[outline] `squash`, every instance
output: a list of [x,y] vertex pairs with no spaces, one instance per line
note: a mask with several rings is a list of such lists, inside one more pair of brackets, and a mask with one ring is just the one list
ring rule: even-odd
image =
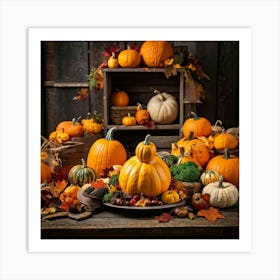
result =
[[100,123],[96,122],[94,118],[91,115],[91,113],[87,113],[87,117],[86,118],[81,121],[83,122],[81,122],[84,129],[84,132],[88,134],[96,134],[100,133],[103,128],[103,124],[101,121]]
[[169,42],[163,41],[147,41],[142,44],[142,45],[140,49],[140,52],[143,64],[149,67],[164,67],[164,63],[165,61],[173,56],[173,49]]
[[[171,180],[171,174],[170,170],[164,161],[153,153],[156,151],[154,150],[155,146],[149,143],[148,144],[142,143],[140,148],[145,148],[145,156],[139,155],[139,151],[137,151],[136,155],[127,160],[122,167],[119,174],[119,184],[122,190],[127,193],[131,195],[142,194],[146,197],[152,197],[161,195],[164,192],[168,190]],[[142,161],[144,157],[144,161],[145,160],[150,157],[150,161],[147,162]],[[146,158],[146,154],[149,155]]]
[[119,65],[118,60],[114,52],[112,52],[112,54],[109,58],[107,64],[108,64],[108,68],[112,69],[114,68],[118,68]]
[[143,125],[144,125],[149,121],[150,117],[150,116],[149,112],[145,109],[143,107],[139,102],[138,104],[137,109],[135,115],[136,120],[138,124]]
[[168,190],[163,193],[162,192],[161,199],[165,204],[171,204],[178,203],[180,201],[180,197],[178,193],[174,190]]
[[63,121],[58,124],[56,128],[56,131],[63,131],[69,135],[71,137],[79,137],[83,136],[84,132],[84,129],[81,123],[79,122],[80,118],[80,117],[78,118],[73,118],[72,121]]
[[113,140],[113,131],[116,130],[116,127],[111,127],[108,131],[105,138],[101,138],[95,141],[90,148],[88,154],[87,161],[87,165],[96,171],[97,178],[100,178],[102,173],[105,169],[110,168],[114,165],[122,165],[126,161],[127,157],[126,151],[122,143],[117,140]]
[[214,146],[216,150],[224,149],[226,148],[230,149],[234,149],[238,147],[239,141],[237,137],[232,134],[228,133],[227,134],[224,130],[223,132],[219,134],[214,137]]
[[149,133],[142,142],[138,143],[137,147],[136,145],[135,153],[139,160],[146,163],[150,162],[155,155],[157,150],[155,145],[154,143],[149,141],[151,136]]
[[128,115],[123,117],[122,120],[122,124],[126,126],[132,126],[136,125],[136,118],[129,113],[128,114]]
[[176,163],[177,163],[178,160],[177,156],[173,155],[169,152],[165,151],[159,151],[161,152],[157,152],[156,155],[160,157],[167,165],[169,167],[170,167]]
[[212,134],[213,135],[219,134],[223,132],[224,130],[224,128],[221,120],[217,120],[214,125],[211,126]]
[[156,95],[154,96],[148,101],[147,108],[148,111],[152,120],[159,124],[168,124],[173,123],[176,119],[178,115],[178,103],[173,95],[170,94],[165,92],[160,93],[162,92],[155,90]]
[[216,171],[212,170],[205,170],[202,174],[200,178],[201,183],[204,185],[204,186],[214,182],[219,181],[220,177],[220,176]]
[[90,183],[96,180],[96,174],[94,170],[90,167],[86,166],[84,159],[82,159],[82,165],[76,165],[71,168],[68,175],[68,178],[71,184],[80,186],[81,188],[84,184],[89,183]]
[[70,137],[68,133],[64,132],[64,129],[60,130],[62,131],[55,131],[51,132],[49,136],[49,140],[53,140],[56,139],[61,143],[65,142],[71,139],[70,138]]
[[134,68],[139,66],[141,62],[141,57],[139,52],[133,49],[129,49],[131,48],[129,46],[127,49],[120,52],[118,56],[118,63],[121,67],[126,68]]
[[191,117],[186,120],[183,125],[182,130],[184,137],[190,136],[188,135],[190,134],[188,133],[193,132],[193,136],[194,138],[203,136],[207,137],[210,136],[211,132],[212,132],[212,128],[211,124],[209,120],[203,117],[198,117],[196,113],[192,112],[191,113]]
[[129,96],[126,91],[120,90],[116,90],[116,91],[112,93],[110,98],[111,100],[111,105],[114,106],[128,106],[129,102]]
[[239,194],[238,190],[236,186],[228,182],[224,182],[223,180],[223,176],[221,176],[219,180],[219,181],[211,183],[210,183],[203,188],[202,193],[202,194],[206,194],[206,193],[210,195],[210,205],[220,208],[225,208],[230,207],[237,203],[238,201]]
[[44,182],[48,183],[52,180],[51,179],[52,176],[50,167],[48,165],[41,161],[41,183],[45,183]]
[[225,155],[218,155],[211,158],[206,167],[206,170],[213,170],[215,171],[223,177],[225,181],[229,182],[238,187],[239,185],[239,157],[238,157],[234,155],[230,155],[228,150],[226,147],[224,154]]

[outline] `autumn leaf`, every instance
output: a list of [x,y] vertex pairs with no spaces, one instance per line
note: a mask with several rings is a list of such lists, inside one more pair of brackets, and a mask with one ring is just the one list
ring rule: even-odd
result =
[[52,214],[56,212],[56,208],[54,207],[50,207],[48,208],[42,208],[41,211],[41,215],[45,215]]
[[72,98],[74,99],[72,100],[83,100],[83,101],[87,99],[89,93],[88,90],[89,89],[83,88],[78,91],[76,96]]
[[219,219],[223,219],[225,218],[223,214],[215,208],[213,207],[208,207],[210,208],[200,210],[199,212],[198,210],[197,216],[205,217],[208,221],[213,221],[213,222],[217,220],[215,219],[221,218]]
[[55,189],[54,194],[53,192],[54,197],[59,197],[59,194],[64,190],[67,185],[67,181],[66,180],[63,180],[55,182]]
[[174,66],[173,68],[173,65],[169,65],[165,67],[165,69],[164,73],[166,78],[168,79],[169,77],[177,75],[177,70]]
[[159,216],[155,216],[155,219],[159,221],[160,222],[169,222],[169,220],[172,220],[172,216],[168,213],[163,213]]

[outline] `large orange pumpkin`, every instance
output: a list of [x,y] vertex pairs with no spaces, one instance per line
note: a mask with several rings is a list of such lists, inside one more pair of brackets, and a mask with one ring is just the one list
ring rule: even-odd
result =
[[198,117],[196,113],[192,112],[191,113],[192,117],[188,118],[184,123],[182,129],[182,130],[184,137],[188,137],[191,131],[192,133],[193,131],[193,136],[194,138],[203,136],[207,137],[211,134],[212,130],[212,128],[211,124],[209,120],[203,117]]
[[[168,190],[171,180],[171,173],[169,168],[165,162],[160,158],[154,154],[155,150],[154,144],[147,142],[147,144],[143,143],[140,144],[140,149],[144,148],[143,153],[140,153],[136,151],[136,155],[127,160],[122,167],[119,174],[119,183],[122,190],[127,193],[132,195],[141,193],[145,196],[150,197],[157,196]],[[150,162],[145,162],[149,159],[150,157]]]
[[147,41],[142,44],[142,45],[140,49],[140,52],[142,59],[143,64],[149,67],[163,67],[164,65],[164,61],[172,57],[173,55],[173,49],[169,42],[163,41]]
[[236,186],[239,186],[239,157],[232,155],[230,155],[228,150],[226,147],[224,155],[218,155],[212,158],[208,163],[206,167],[206,170],[213,170],[217,172],[218,174],[222,175],[225,182],[229,182]]
[[87,159],[87,165],[96,171],[97,178],[100,178],[102,173],[105,169],[110,168],[114,165],[122,165],[126,161],[127,157],[126,151],[122,143],[117,140],[113,140],[113,131],[116,130],[116,127],[111,127],[113,128],[109,129],[105,138],[101,138],[95,141],[92,145],[89,151]]

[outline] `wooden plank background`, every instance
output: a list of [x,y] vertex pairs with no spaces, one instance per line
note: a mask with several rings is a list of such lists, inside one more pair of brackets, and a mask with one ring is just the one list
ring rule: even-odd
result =
[[[95,41],[89,42],[67,41],[56,41],[54,42],[42,42],[41,46],[42,54],[42,76],[41,107],[41,135],[46,136],[55,129],[56,125],[61,121],[66,120],[70,120],[74,117],[85,116],[87,112],[97,111],[103,113],[103,95],[102,91],[96,90],[90,90],[89,94],[89,98],[84,101],[74,101],[73,98],[81,88],[87,87],[87,81],[86,77],[92,66],[96,67],[100,65],[104,59],[103,53],[105,48],[117,42],[123,50],[129,42]],[[190,52],[201,59],[205,72],[210,76],[211,80],[205,83],[206,91],[206,97],[202,104],[197,105],[196,109],[199,115],[206,117],[213,123],[218,119],[222,120],[226,128],[239,125],[239,41],[220,41],[178,42],[170,42],[177,47],[187,47]],[[136,42],[140,46],[142,42]]]

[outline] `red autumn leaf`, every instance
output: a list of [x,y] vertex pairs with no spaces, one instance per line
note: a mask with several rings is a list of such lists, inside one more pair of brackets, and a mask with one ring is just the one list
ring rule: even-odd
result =
[[209,221],[214,221],[212,222],[217,221],[215,220],[219,218],[223,219],[225,218],[223,214],[215,208],[213,207],[208,207],[210,208],[200,210],[199,212],[198,210],[197,216],[201,216],[206,218]]
[[155,122],[153,121],[147,121],[145,124],[145,126],[151,129],[154,129],[155,127]]
[[204,194],[202,194],[202,198],[209,203],[210,201],[210,194],[206,193]]
[[140,52],[140,49],[137,43],[134,43],[130,44],[130,49],[136,50],[136,51]]
[[159,216],[155,216],[155,219],[159,221],[160,222],[169,222],[169,220],[172,220],[172,216],[168,213],[163,213]]

